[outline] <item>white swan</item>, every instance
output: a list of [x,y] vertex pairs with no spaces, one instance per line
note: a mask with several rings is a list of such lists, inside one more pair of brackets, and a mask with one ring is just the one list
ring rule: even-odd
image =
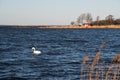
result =
[[36,55],[41,54],[41,51],[37,50],[36,51],[34,47],[32,47],[33,53],[34,54]]

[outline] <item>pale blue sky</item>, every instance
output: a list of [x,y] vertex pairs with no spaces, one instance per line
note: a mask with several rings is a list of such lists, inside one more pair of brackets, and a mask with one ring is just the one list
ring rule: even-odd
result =
[[91,13],[94,18],[94,20],[96,16],[100,16],[100,19],[105,19],[103,18],[110,14],[113,15],[114,15],[115,18],[120,18],[120,0],[0,0],[0,25],[63,25],[70,24],[71,21],[75,21],[78,16],[83,13],[87,13],[87,12]]

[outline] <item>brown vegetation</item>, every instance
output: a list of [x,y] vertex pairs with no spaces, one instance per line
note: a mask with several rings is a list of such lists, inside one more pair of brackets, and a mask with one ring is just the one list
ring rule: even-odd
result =
[[[102,49],[105,45],[105,42],[102,42],[100,46],[100,48],[96,54],[92,62],[90,63],[85,63],[88,62],[90,56],[85,56],[83,59],[83,64],[84,64],[81,69],[80,80],[120,80],[120,73],[119,75],[120,71],[120,54],[116,54],[113,58],[110,64],[105,64],[105,61],[99,62],[99,60],[101,52],[101,47]],[[87,69],[86,67],[87,65]]]

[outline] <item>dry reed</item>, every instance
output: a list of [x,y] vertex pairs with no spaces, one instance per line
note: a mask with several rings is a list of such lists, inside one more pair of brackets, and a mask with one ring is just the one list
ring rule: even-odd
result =
[[109,68],[106,68],[106,72],[107,70],[106,75],[106,80],[110,80],[109,70],[110,72],[112,70],[111,66],[113,65],[111,64],[110,63]]
[[89,55],[85,56],[83,60],[83,64],[87,64],[86,63],[89,59]]
[[91,65],[91,70],[89,74],[89,79],[91,80],[92,79],[92,75],[94,70],[95,63],[96,65],[98,63],[101,52],[101,47],[102,49],[105,45],[105,42],[103,41],[100,46],[99,50],[96,54]]
[[101,48],[103,48],[104,47],[106,43],[103,41],[102,40],[100,47]]
[[83,65],[81,71],[81,75],[84,75],[82,71],[83,71],[88,68],[89,65],[86,64],[89,59],[89,55],[88,55],[84,57],[83,60]]
[[114,73],[113,80],[117,80],[117,74],[120,75],[118,74],[119,68],[120,58],[120,54],[117,54],[113,57],[112,62],[112,63],[116,63],[116,70],[115,68]]
[[92,76],[94,69],[95,64],[98,62],[100,54],[101,54],[100,49],[96,54],[91,65],[91,70],[89,74],[89,79],[92,80]]
[[94,66],[98,61],[101,53],[100,49],[96,54],[93,60],[92,65]]
[[112,62],[113,63],[120,63],[120,54],[117,54],[113,57]]
[[[89,57],[88,55],[83,58],[83,65],[85,66],[81,66],[84,68],[81,70],[81,74],[82,78],[79,79],[81,80],[120,80],[119,75],[119,73],[120,69],[119,71],[120,67],[120,54],[116,54],[113,58],[110,64],[106,65],[105,62],[106,61],[103,61],[99,63],[99,59],[101,54],[101,49],[105,46],[105,42],[102,42],[99,49],[94,58],[92,62],[90,63],[92,64],[87,64],[87,63],[89,60],[90,55]],[[83,72],[84,74],[82,74]],[[84,75],[84,79],[83,77]],[[85,73],[84,72],[85,70]]]

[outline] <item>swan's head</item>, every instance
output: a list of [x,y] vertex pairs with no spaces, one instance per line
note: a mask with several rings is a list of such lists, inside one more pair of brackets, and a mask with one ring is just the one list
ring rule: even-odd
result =
[[36,50],[34,49],[36,48],[32,47],[33,50]]

